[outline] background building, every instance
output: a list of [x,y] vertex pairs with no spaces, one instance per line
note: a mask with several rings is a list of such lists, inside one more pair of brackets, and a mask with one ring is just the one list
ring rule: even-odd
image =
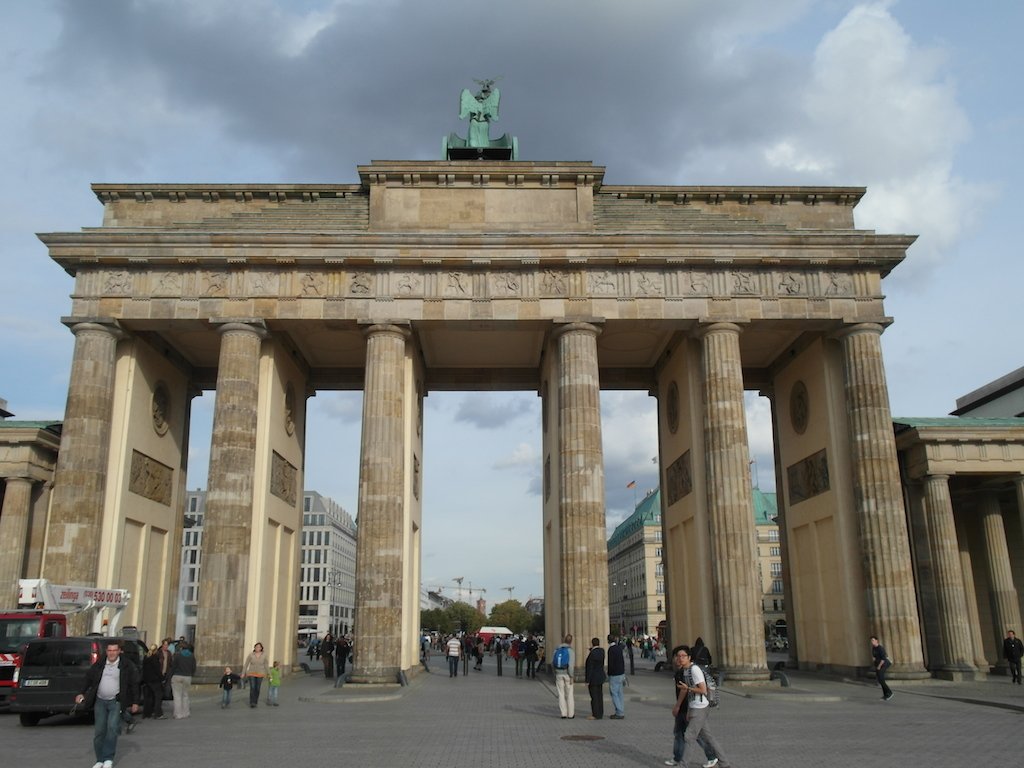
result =
[[658,626],[666,619],[663,568],[661,505],[661,489],[654,489],[636,506],[634,512],[616,527],[608,541],[609,601],[610,624],[621,632],[633,635],[657,634]]
[[762,607],[765,625],[765,636],[769,643],[769,648],[781,649],[787,646],[788,629],[786,622],[781,548],[777,518],[777,509],[776,494],[772,492],[764,492],[757,488],[753,488],[754,515],[757,538],[758,562],[762,586]]
[[[329,631],[336,634],[353,632],[354,610],[356,527],[350,515],[337,502],[314,491],[305,491],[303,503],[303,526],[301,542],[298,631],[300,639],[321,637]],[[200,585],[201,557],[206,490],[187,491],[182,548],[180,587],[175,633],[193,641],[195,637]]]

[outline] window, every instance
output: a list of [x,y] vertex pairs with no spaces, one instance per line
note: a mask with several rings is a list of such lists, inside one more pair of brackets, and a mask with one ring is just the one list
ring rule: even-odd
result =
[[303,502],[303,508],[304,512],[308,512],[311,510],[312,498],[311,496],[305,496]]
[[777,528],[768,531],[768,540],[771,542],[775,542],[779,541],[779,532]]
[[770,549],[770,556],[776,557],[780,556],[780,547],[776,546],[772,546]]
[[773,594],[783,594],[783,584],[781,579],[773,579],[772,584],[772,590],[771,590]]
[[772,577],[777,577],[781,576],[782,572],[782,564],[778,562],[772,562],[770,565],[770,569]]
[[189,500],[189,512],[196,512],[198,505],[198,497],[193,496]]
[[663,556],[663,551],[661,547],[657,547],[655,550],[655,557],[660,558]]

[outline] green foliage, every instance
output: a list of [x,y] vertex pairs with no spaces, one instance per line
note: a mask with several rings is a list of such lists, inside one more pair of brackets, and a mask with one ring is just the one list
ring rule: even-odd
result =
[[530,629],[534,618],[518,600],[511,599],[497,604],[493,607],[487,622],[493,626],[504,626],[508,628],[514,633],[521,633]]
[[475,608],[464,602],[457,602],[450,606],[446,611],[452,622],[452,627],[450,631],[465,631],[471,633],[476,633],[483,624],[483,617]]
[[445,610],[436,608],[421,611],[420,625],[423,630],[434,630],[446,634],[452,632],[451,622],[451,618]]

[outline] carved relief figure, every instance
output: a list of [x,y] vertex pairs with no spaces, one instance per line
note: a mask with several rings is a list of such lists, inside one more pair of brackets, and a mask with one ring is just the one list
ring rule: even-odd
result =
[[562,295],[566,294],[565,277],[563,274],[550,270],[544,270],[541,280],[541,291],[545,294]]
[[515,275],[511,272],[505,272],[494,275],[493,280],[493,286],[495,295],[514,295],[518,293],[519,289],[519,283]]
[[614,274],[606,270],[593,273],[589,275],[590,292],[594,294],[603,294],[605,295],[617,293],[617,286]]
[[372,277],[369,273],[361,272],[353,275],[351,282],[351,293],[359,295],[368,295],[371,291],[371,284]]
[[151,406],[153,427],[157,434],[161,436],[167,433],[169,426],[168,420],[170,412],[170,397],[166,386],[161,382],[156,385],[153,392]]
[[827,273],[828,282],[825,287],[824,293],[826,296],[833,295],[849,295],[853,292],[851,276],[841,273]]
[[688,287],[688,292],[696,294],[704,294],[708,293],[708,283],[706,274],[690,272],[686,276],[686,283]]
[[228,279],[227,273],[223,272],[210,273],[205,277],[206,283],[205,296],[219,296],[226,294],[226,286]]
[[748,272],[735,272],[733,275],[733,292],[739,294],[753,294],[757,292],[757,289],[753,273]]
[[321,296],[323,291],[321,275],[310,271],[303,274],[301,278],[301,295],[306,296]]
[[661,295],[663,291],[660,279],[660,276],[653,276],[647,273],[641,273],[637,283],[637,293],[641,295]]
[[107,273],[104,285],[104,293],[127,294],[131,292],[132,286],[132,277],[127,271],[123,270]]
[[168,295],[173,296],[180,295],[181,289],[181,275],[174,272],[165,272],[159,275],[156,293],[160,295]]
[[452,271],[447,274],[447,280],[445,289],[445,293],[450,295],[455,294],[464,295],[468,293],[468,283],[469,279],[467,274],[463,272]]
[[799,294],[803,292],[803,284],[797,277],[792,274],[786,274],[779,283],[779,290],[784,293],[791,295]]
[[420,294],[420,279],[417,275],[405,273],[398,279],[398,292],[403,295]]

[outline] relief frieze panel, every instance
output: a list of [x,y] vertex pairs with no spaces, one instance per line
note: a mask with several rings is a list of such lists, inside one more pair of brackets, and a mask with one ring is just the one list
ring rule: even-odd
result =
[[170,507],[172,502],[172,486],[174,472],[172,468],[134,449],[130,466],[129,488],[130,492],[166,506]]
[[248,273],[246,286],[248,295],[257,296],[273,296],[279,294],[279,275],[274,272],[261,270]]
[[826,451],[824,448],[787,468],[787,475],[789,490],[789,504],[793,505],[830,490],[829,470]]
[[521,281],[519,277],[515,272],[508,271],[492,274],[490,286],[492,296],[501,297],[512,297],[519,296],[521,292]]
[[270,490],[272,494],[292,506],[297,503],[297,468],[292,465],[282,456],[273,450],[272,455],[270,486]]
[[113,295],[124,296],[131,295],[134,285],[133,275],[127,270],[106,271],[103,281],[102,293],[106,295]]
[[454,298],[467,298],[472,296],[472,282],[469,274],[461,271],[448,271],[442,282],[442,288],[441,292],[442,296]]
[[692,492],[693,488],[691,457],[691,452],[687,450],[667,467],[665,471],[666,501],[669,506],[684,498]]

